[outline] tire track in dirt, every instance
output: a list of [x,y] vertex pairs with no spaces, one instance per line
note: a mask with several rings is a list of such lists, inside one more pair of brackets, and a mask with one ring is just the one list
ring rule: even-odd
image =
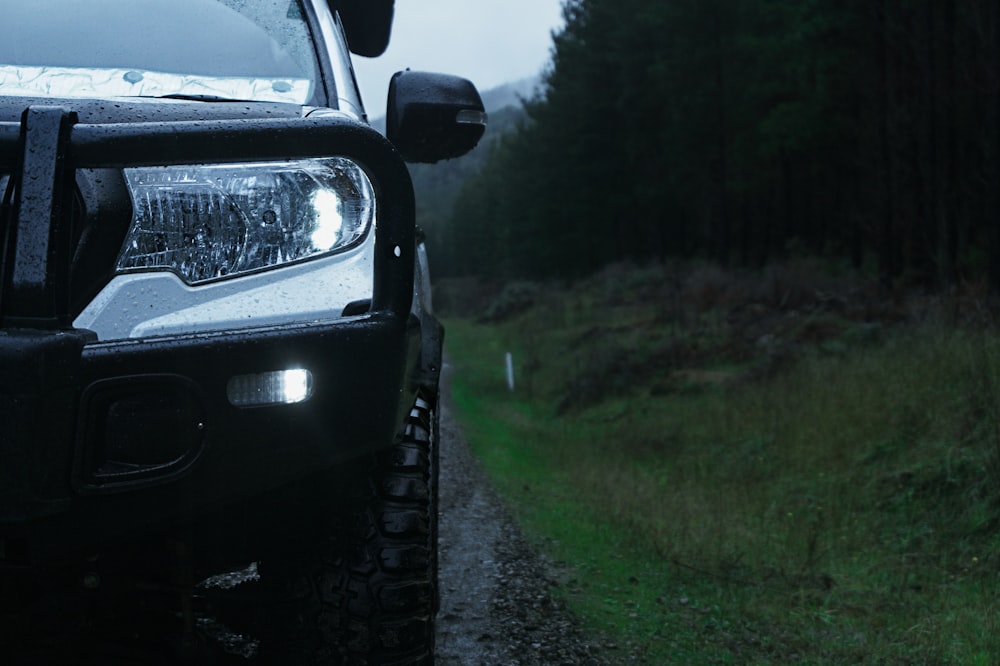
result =
[[441,601],[437,622],[436,662],[438,666],[493,665],[609,664],[619,663],[600,654],[599,643],[584,636],[578,622],[550,593],[559,574],[526,543],[471,453],[460,426],[456,423],[450,399],[450,369],[446,364],[440,407],[439,585]]

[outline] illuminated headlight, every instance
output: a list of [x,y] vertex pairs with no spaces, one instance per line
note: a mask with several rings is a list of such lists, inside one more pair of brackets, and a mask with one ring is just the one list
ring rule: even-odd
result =
[[283,162],[131,168],[124,171],[133,202],[133,221],[117,263],[117,271],[164,269],[175,271],[188,285],[268,268],[342,250],[362,238],[374,223],[375,203],[372,184],[362,169],[348,158],[335,158]]

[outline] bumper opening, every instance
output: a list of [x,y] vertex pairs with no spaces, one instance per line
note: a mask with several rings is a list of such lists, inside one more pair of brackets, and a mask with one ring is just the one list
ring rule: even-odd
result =
[[183,377],[175,375],[141,375],[115,378],[94,383],[85,390],[82,401],[80,436],[74,478],[76,489],[81,492],[100,492],[125,489],[136,483],[170,480],[181,474],[197,460],[204,448],[206,423],[204,405],[195,385]]

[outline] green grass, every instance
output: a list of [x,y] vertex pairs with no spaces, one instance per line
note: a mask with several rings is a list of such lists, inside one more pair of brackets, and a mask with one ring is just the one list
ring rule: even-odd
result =
[[[486,326],[458,320],[447,322],[455,405],[471,444],[531,538],[573,572],[558,591],[582,619],[619,646],[618,655],[635,654],[642,663],[823,664],[999,664],[1000,520],[1000,338],[993,334],[928,327],[893,331],[876,343],[856,342],[847,323],[839,339],[796,349],[795,358],[764,374],[756,371],[768,359],[727,352],[726,333],[717,313],[695,316],[672,330],[638,305],[612,313],[593,307],[594,295],[566,293],[501,324]],[[503,354],[513,352],[520,382],[513,394],[504,385]]]

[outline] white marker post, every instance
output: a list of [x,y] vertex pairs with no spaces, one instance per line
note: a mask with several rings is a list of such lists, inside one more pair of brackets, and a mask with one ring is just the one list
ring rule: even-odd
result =
[[515,387],[513,361],[511,352],[507,352],[505,358],[507,383],[509,391],[513,392]]

